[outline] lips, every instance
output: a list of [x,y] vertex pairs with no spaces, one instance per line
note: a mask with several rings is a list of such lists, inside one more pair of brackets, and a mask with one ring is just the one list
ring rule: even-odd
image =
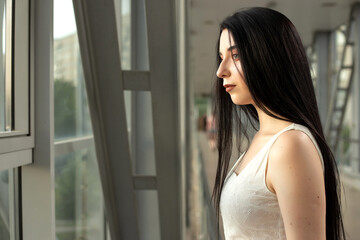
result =
[[224,84],[226,85],[223,85],[226,90],[226,92],[230,92],[236,85],[228,84]]

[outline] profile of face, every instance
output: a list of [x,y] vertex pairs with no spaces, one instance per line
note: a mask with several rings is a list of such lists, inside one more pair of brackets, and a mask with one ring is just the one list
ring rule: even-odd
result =
[[231,98],[234,104],[243,105],[254,104],[252,97],[246,84],[243,75],[243,73],[239,55],[236,45],[231,33],[225,28],[220,35],[219,48],[219,55],[222,60],[221,61],[216,73],[219,78],[223,79],[224,91],[227,91]]

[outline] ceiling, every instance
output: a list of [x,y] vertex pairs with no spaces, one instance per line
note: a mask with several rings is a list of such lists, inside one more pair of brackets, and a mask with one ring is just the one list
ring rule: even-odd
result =
[[189,0],[189,20],[190,42],[189,46],[190,72],[190,81],[196,95],[208,95],[211,91],[215,78],[216,66],[215,62],[216,56],[216,51],[215,47],[219,31],[219,24],[226,16],[230,15],[242,7],[254,7],[259,6],[272,8],[286,15],[294,24],[299,32],[305,46],[311,45],[315,31],[326,31],[335,29],[340,25],[346,22],[349,16],[352,3],[356,1],[348,0],[275,0],[277,1],[266,0]]

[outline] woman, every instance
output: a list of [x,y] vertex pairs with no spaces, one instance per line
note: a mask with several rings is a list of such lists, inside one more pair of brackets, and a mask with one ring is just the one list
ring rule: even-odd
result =
[[[217,129],[217,144],[219,155],[218,165],[213,197],[218,217],[221,212],[226,239],[317,239],[345,239],[341,213],[339,180],[337,167],[334,157],[325,140],[320,120],[307,58],[300,38],[293,24],[282,14],[273,10],[264,8],[251,8],[240,11],[225,19],[220,26],[220,37],[217,45],[218,57],[215,110]],[[235,130],[237,134],[237,144],[242,142],[241,135],[248,139],[246,120],[255,128],[259,127],[248,149],[241,156],[228,173],[229,163],[232,150],[232,137]]]

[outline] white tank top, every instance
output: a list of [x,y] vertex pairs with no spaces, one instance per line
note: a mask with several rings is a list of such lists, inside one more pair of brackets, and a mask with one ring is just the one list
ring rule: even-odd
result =
[[234,172],[245,152],[240,157],[229,172],[225,180],[221,195],[220,203],[220,207],[223,223],[225,240],[238,240],[242,239],[251,240],[275,240],[286,239],[285,230],[276,194],[273,193],[267,188],[265,180],[265,173],[269,151],[272,145],[281,133],[293,129],[302,131],[308,135],[314,144],[318,152],[323,166],[323,160],[321,152],[313,136],[307,127],[293,123],[276,134],[267,142],[255,156],[245,167],[238,176]]

